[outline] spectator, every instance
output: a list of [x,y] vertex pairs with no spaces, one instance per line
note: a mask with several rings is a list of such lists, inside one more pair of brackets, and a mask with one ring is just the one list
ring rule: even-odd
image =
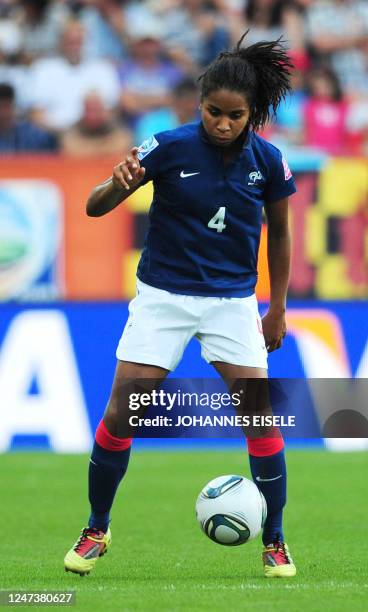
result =
[[107,58],[114,61],[119,61],[127,54],[126,41],[124,2],[121,0],[96,0],[91,6],[87,6],[80,12],[79,17],[86,29],[85,50],[86,56],[90,58],[98,57]]
[[45,152],[53,152],[57,150],[57,141],[54,135],[50,134],[28,121],[16,119],[15,92],[13,86],[6,84],[0,84],[0,154],[28,153]]
[[366,97],[359,97],[350,101],[347,122],[347,127],[349,134],[349,153],[352,155],[356,155],[368,157],[368,96]]
[[29,62],[38,57],[54,55],[57,51],[57,42],[59,39],[61,31],[69,17],[70,13],[65,5],[59,3],[52,0],[20,0],[19,4],[20,8],[18,21],[22,30],[23,42],[23,48]]
[[316,0],[306,11],[308,39],[317,60],[326,62],[330,61],[332,67],[336,73],[344,90],[348,93],[353,92],[360,88],[366,75],[365,58],[361,46],[365,43],[368,33],[368,13],[362,8],[362,4],[354,0]]
[[173,129],[183,124],[195,121],[198,117],[198,107],[199,103],[198,96],[198,87],[193,79],[187,77],[181,81],[175,86],[173,91],[172,106],[168,107],[145,114],[138,122],[136,128],[136,142],[141,142],[153,134],[162,131]]
[[85,97],[84,104],[84,112],[80,121],[74,126],[65,132],[62,137],[61,142],[62,151],[70,155],[77,156],[92,156],[117,155],[120,159],[132,146],[132,134],[126,129],[119,126],[111,109],[107,108],[101,96],[92,92]]
[[[246,5],[245,10],[245,26],[250,29],[247,40],[251,44],[263,40],[276,39],[283,35],[282,18],[283,3],[282,0],[249,0]],[[244,23],[240,26],[244,29]]]
[[277,111],[277,115],[275,123],[271,128],[272,133],[286,138],[290,143],[296,145],[302,143],[303,134],[304,112],[304,107],[307,97],[305,90],[305,76],[306,72],[309,67],[309,60],[305,52],[293,51],[289,53],[293,62],[294,66],[290,79],[292,87],[292,91],[280,104]]
[[83,100],[90,91],[98,91],[109,108],[113,108],[118,104],[120,92],[119,80],[115,68],[106,60],[99,59],[89,60],[82,60],[82,52],[84,40],[84,29],[78,22],[72,21],[67,23],[61,35],[60,48],[60,56],[36,60],[31,68],[30,79],[32,86],[29,96],[29,106],[38,124],[56,131],[67,129],[80,120],[83,112]]
[[22,36],[21,31],[17,23],[15,22],[13,14],[13,8],[11,4],[7,3],[3,4],[0,0],[0,59],[7,56],[11,56],[18,53],[19,49],[21,46],[21,40]]
[[94,4],[96,0],[65,0],[68,6],[72,12],[73,14],[78,15],[81,10],[87,5],[87,6],[92,5]]
[[312,70],[308,76],[307,87],[308,85],[309,98],[304,107],[304,116],[305,144],[326,152],[332,155],[342,155],[345,151],[347,132],[346,124],[348,109],[348,105],[347,101],[344,97],[336,74],[329,67],[319,67]]
[[287,42],[292,49],[297,49],[304,48],[304,24],[300,12],[297,7],[290,2],[286,2],[283,0],[249,0],[246,5],[244,13],[245,22],[243,21],[238,22],[238,28],[235,32],[236,39],[246,27],[250,29],[247,39],[249,44],[263,40],[277,39],[282,36]]
[[225,14],[220,12],[215,2],[198,0],[171,0],[156,7],[156,11],[160,11],[160,18],[163,26],[165,42],[169,50],[170,57],[182,67],[184,71],[196,74],[200,68],[210,63],[218,53],[228,48],[230,44],[230,37]]
[[17,107],[24,108],[26,103],[25,96],[27,85],[28,68],[23,62],[22,32],[14,19],[14,15],[10,3],[5,4],[0,4],[0,83],[7,83],[14,87],[16,94],[16,103]]
[[145,113],[160,108],[168,106],[171,100],[171,90],[182,77],[182,71],[171,62],[162,58],[162,46],[160,41],[161,29],[158,20],[151,20],[141,24],[140,28],[130,32],[132,40],[130,47],[131,58],[120,65],[119,70],[120,81],[122,89],[121,102],[121,108],[133,127],[138,119]]

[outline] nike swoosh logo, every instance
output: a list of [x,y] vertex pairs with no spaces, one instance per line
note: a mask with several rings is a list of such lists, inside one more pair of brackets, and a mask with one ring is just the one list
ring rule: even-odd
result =
[[273,478],[262,478],[258,476],[256,477],[256,481],[261,482],[267,482],[276,480],[282,477],[282,475],[279,475]]
[[197,175],[201,172],[187,173],[183,172],[185,171],[181,171],[180,176],[182,178],[190,177],[191,176]]

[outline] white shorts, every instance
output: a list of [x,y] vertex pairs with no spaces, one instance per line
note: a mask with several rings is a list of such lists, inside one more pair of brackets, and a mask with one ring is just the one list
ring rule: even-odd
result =
[[129,316],[116,352],[116,359],[157,366],[173,371],[180,361],[187,345],[193,336],[201,343],[201,355],[208,362],[219,361],[236,365],[262,368],[267,369],[267,354],[257,302],[255,294],[244,298],[230,298],[189,296],[173,293],[150,286],[137,279],[137,296],[129,303]]

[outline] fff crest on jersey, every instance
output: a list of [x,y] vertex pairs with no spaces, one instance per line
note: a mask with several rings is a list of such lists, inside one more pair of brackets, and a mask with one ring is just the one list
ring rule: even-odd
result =
[[255,170],[255,171],[250,172],[248,176],[249,180],[248,181],[248,185],[255,185],[259,182],[263,180],[263,176],[259,170]]

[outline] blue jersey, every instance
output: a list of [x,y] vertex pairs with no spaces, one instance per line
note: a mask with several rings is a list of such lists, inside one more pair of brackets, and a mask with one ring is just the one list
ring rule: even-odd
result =
[[149,285],[175,293],[203,296],[226,297],[244,297],[254,293],[257,277],[257,261],[262,223],[262,210],[265,203],[271,203],[293,194],[296,190],[290,171],[279,150],[251,131],[235,161],[224,164],[221,148],[210,143],[201,121],[157,134],[144,142],[139,149],[138,159],[146,171],[144,182],[153,181],[154,195],[149,214],[150,223],[137,273],[138,278]]

